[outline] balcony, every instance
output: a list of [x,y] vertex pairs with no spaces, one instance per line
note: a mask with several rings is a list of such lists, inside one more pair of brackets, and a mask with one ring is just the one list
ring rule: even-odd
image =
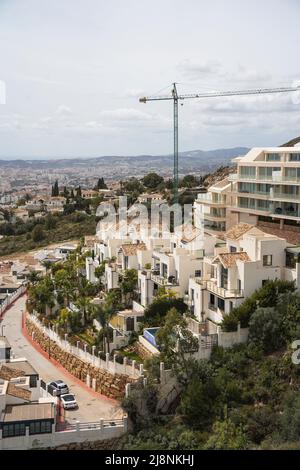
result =
[[161,286],[178,286],[179,284],[177,280],[172,276],[166,277],[156,274],[155,275],[152,271],[151,276],[151,280],[157,284]]
[[231,207],[233,208],[231,209],[241,212],[245,212],[250,214],[258,212],[259,213],[263,215],[269,215],[271,214],[271,210],[269,208],[253,207],[249,207],[242,205],[236,205]]
[[226,200],[224,199],[219,199],[215,197],[216,195],[213,197],[212,193],[200,193],[197,198],[195,202],[197,202],[203,204],[204,204],[215,207],[226,207]]
[[197,201],[204,202],[212,202],[212,194],[210,193],[199,193],[197,197]]
[[218,287],[215,281],[208,280],[204,280],[196,279],[196,282],[203,286],[203,288],[216,295],[219,297],[226,299],[233,298],[243,298],[244,294],[243,290],[233,289],[226,289],[222,287]]
[[218,287],[215,282],[211,281],[206,281],[206,286],[207,290],[215,294],[220,297],[225,298],[240,298],[244,297],[244,294],[242,290],[234,289],[229,290],[222,287]]
[[270,199],[275,200],[281,201],[286,200],[294,200],[299,201],[300,197],[300,194],[291,194],[275,192],[270,191]]
[[212,221],[221,222],[226,221],[226,214],[204,214],[204,222],[205,224],[205,220]]
[[292,220],[300,218],[300,214],[298,211],[294,211],[284,210],[283,209],[279,211],[280,208],[278,208],[273,212],[271,213],[271,217],[282,217],[292,219]]

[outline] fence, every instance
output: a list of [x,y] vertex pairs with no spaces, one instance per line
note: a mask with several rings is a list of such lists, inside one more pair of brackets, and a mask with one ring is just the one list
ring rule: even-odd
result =
[[43,434],[38,434],[30,435],[28,426],[26,430],[25,436],[9,437],[2,438],[2,430],[0,430],[0,450],[22,450],[36,448],[52,448],[61,445],[67,445],[73,443],[100,441],[119,437],[127,432],[127,416],[122,417],[124,418],[118,419],[104,420],[102,419],[97,422],[91,422],[83,423],[77,422],[74,424],[60,424],[52,425],[52,432]]
[[0,318],[1,318],[6,310],[22,295],[26,292],[26,286],[22,285],[16,290],[16,291],[11,294],[7,294],[7,296],[0,306]]
[[237,331],[229,332],[222,331],[221,325],[216,324],[209,320],[207,320],[209,335],[213,336],[217,335],[217,341],[218,345],[225,348],[229,348],[236,344],[246,343],[248,339],[249,329],[247,328],[241,328],[240,322],[239,324],[238,322]]
[[27,319],[31,321],[39,330],[51,340],[55,342],[61,349],[75,356],[84,362],[88,363],[97,368],[108,371],[112,374],[123,374],[133,378],[139,378],[143,373],[142,366],[138,366],[135,360],[129,362],[125,356],[123,360],[123,364],[118,363],[116,353],[111,360],[109,352],[105,354],[105,359],[100,357],[100,355],[95,355],[95,346],[92,347],[92,353],[88,352],[87,345],[84,345],[84,349],[80,349],[78,341],[76,346],[72,345],[67,339],[67,335],[65,335],[65,339],[62,339],[53,328],[47,327],[40,322],[37,317],[31,314],[27,314]]

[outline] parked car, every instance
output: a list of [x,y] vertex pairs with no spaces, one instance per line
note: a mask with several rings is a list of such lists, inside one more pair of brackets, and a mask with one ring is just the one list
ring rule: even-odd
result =
[[61,396],[61,395],[69,393],[69,389],[67,385],[64,381],[60,380],[56,380],[58,381],[54,381],[49,384],[50,388],[56,392],[56,396]]
[[64,409],[73,409],[78,407],[76,399],[74,394],[64,394],[60,396],[61,402]]

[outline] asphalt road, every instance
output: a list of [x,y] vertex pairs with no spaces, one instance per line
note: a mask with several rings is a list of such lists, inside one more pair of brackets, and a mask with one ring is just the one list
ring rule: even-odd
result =
[[25,297],[22,297],[6,312],[1,323],[1,327],[4,326],[4,334],[10,342],[13,352],[16,357],[25,357],[39,373],[40,377],[46,382],[61,379],[67,383],[71,392],[75,394],[79,406],[77,410],[70,410],[66,411],[66,420],[71,423],[76,421],[85,422],[97,421],[101,418],[105,419],[114,418],[120,418],[123,414],[122,410],[118,402],[112,400],[94,393],[86,388],[82,385],[68,373],[63,370],[62,368],[58,367],[37,351],[23,335],[21,324],[22,312],[25,308]]

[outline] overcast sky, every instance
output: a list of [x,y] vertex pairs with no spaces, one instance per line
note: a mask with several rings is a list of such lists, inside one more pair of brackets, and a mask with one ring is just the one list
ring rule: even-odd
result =
[[[6,104],[0,104],[0,158],[29,156],[41,157],[155,154],[172,153],[172,102],[153,102],[141,105],[138,100],[139,95],[169,92],[171,82],[177,81],[179,92],[190,92],[288,85],[300,79],[299,47],[300,41],[300,0],[40,0],[0,0],[0,79],[6,83]],[[180,110],[180,150],[209,149],[223,147],[277,145],[300,134],[300,96],[289,94],[280,96],[227,98],[204,100],[188,100]]]

